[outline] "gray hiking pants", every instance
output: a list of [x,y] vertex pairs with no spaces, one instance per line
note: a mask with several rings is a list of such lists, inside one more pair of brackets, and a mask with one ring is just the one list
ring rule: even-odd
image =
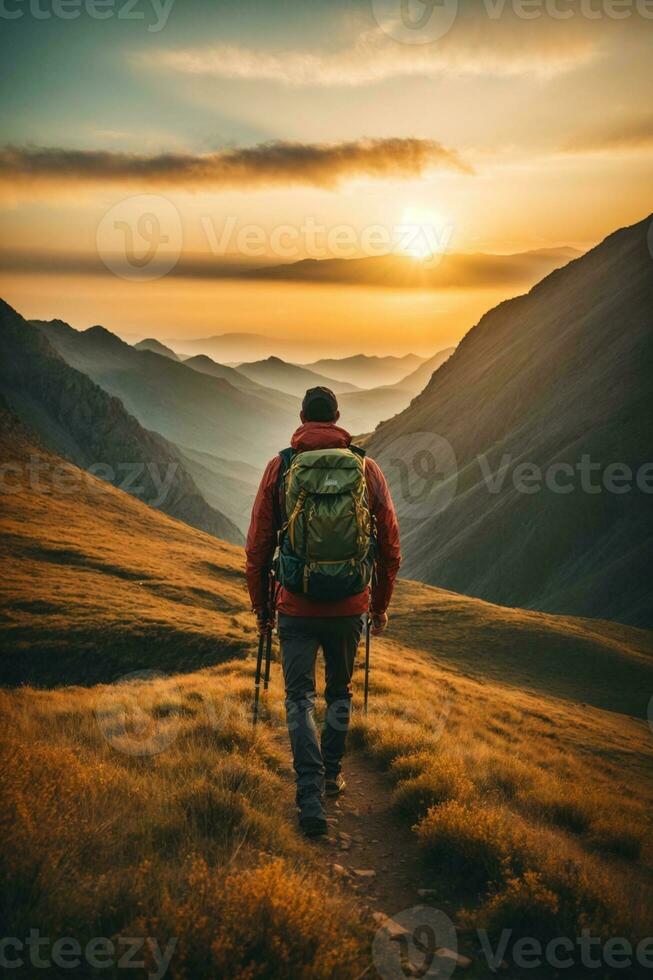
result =
[[[296,779],[296,801],[302,813],[308,816],[320,813],[325,778],[333,779],[340,773],[351,713],[351,680],[363,623],[361,616],[299,617],[279,614],[279,634],[286,695],[286,713]],[[319,742],[315,721],[316,678],[315,674],[317,651],[322,647],[326,671],[326,715]]]

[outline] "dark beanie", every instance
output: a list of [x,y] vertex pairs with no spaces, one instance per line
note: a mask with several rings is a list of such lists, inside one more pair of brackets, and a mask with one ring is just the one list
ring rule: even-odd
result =
[[302,411],[306,420],[315,422],[319,421],[328,422],[334,421],[338,410],[338,404],[336,396],[329,388],[323,386],[319,386],[307,390],[302,402]]

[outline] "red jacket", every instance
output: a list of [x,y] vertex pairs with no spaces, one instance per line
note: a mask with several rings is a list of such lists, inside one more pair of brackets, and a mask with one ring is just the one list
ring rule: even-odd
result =
[[[380,468],[372,459],[366,458],[365,463],[370,512],[376,520],[377,540],[376,575],[370,604],[369,589],[357,595],[334,601],[320,601],[290,592],[279,586],[276,598],[276,608],[283,613],[296,616],[339,616],[360,614],[370,609],[375,613],[385,612],[390,602],[394,583],[401,562],[398,524],[388,486]],[[275,506],[281,462],[279,455],[267,464],[253,507],[251,521],[246,544],[246,577],[253,609],[257,611],[265,608],[267,575],[277,543],[278,523]],[[299,427],[292,437],[291,446],[298,451],[328,448],[344,448],[351,444],[351,436],[344,429],[332,423],[310,422]]]

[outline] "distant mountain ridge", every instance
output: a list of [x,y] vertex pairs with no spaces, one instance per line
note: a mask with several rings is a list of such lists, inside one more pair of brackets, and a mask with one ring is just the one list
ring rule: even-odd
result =
[[293,364],[274,356],[255,362],[238,364],[237,372],[259,383],[297,397],[302,398],[307,389],[319,386],[328,387],[337,395],[358,390],[357,386],[347,381],[339,381],[316,372],[305,367]]
[[287,338],[274,338],[256,333],[242,332],[229,332],[201,338],[183,338],[168,340],[168,344],[185,357],[201,354],[206,355],[219,363],[232,366],[239,363],[263,359],[273,353],[278,356],[289,359],[298,358],[305,345]]
[[136,350],[149,350],[164,356],[168,357],[172,360],[177,361],[181,360],[173,350],[154,338],[147,338],[133,345]]
[[[405,574],[433,584],[506,605],[614,619],[644,627],[653,623],[653,594],[649,586],[653,528],[651,496],[637,489],[634,476],[653,461],[653,257],[646,242],[653,215],[638,224],[615,232],[593,250],[544,279],[526,295],[504,302],[483,316],[408,409],[376,430],[367,449],[386,468],[402,523]],[[430,433],[445,438],[455,453],[457,484],[441,482],[442,493],[453,487],[453,500],[439,513],[415,502],[426,485],[416,475],[429,453],[442,482],[452,475]],[[625,466],[633,476],[630,492],[586,492],[579,483],[583,458],[602,471],[611,463]],[[520,463],[535,465],[543,477],[572,485],[571,491],[553,492],[543,482],[540,490],[522,492],[515,468]]]
[[[197,355],[205,355],[223,366],[236,367],[241,364],[264,360],[272,355],[295,365],[317,371],[331,377],[357,384],[356,378],[321,370],[315,366],[320,359],[342,367],[343,361],[353,364],[360,360],[375,360],[378,356],[359,353],[337,357],[322,354],[332,346],[321,334],[314,334],[309,329],[303,337],[298,339],[247,332],[230,332],[203,337],[169,339],[163,337],[160,342],[172,348],[184,360]],[[409,360],[416,358],[412,366],[427,358],[411,353],[404,356]],[[390,355],[387,358],[379,355],[378,360],[399,361],[403,358]],[[315,350],[314,361],[309,364],[310,351]],[[403,373],[408,373],[412,367],[408,364]]]
[[427,359],[414,354],[407,354],[403,356],[383,356],[360,354],[342,358],[324,358],[303,367],[345,381],[352,382],[361,388],[368,389],[394,384],[408,375]]
[[258,464],[269,454],[270,445],[275,445],[295,422],[298,412],[297,401],[282,393],[263,391],[259,393],[243,391],[222,378],[210,376],[150,351],[138,351],[103,327],[94,327],[80,332],[59,322],[39,324],[42,330],[68,363],[87,374],[107,391],[121,398],[127,408],[142,424],[159,432],[177,445],[213,454],[221,458]]
[[[242,542],[242,535],[234,523],[205,501],[174,447],[160,435],[144,428],[128,413],[120,400],[108,394],[83,373],[71,367],[53,347],[39,327],[25,320],[5,302],[0,300],[0,390],[10,410],[43,441],[44,446],[84,468],[100,465],[102,474],[110,466],[115,476],[110,480],[134,493],[141,487],[140,499],[193,526],[234,543]],[[64,329],[60,323],[55,329]]]
[[397,253],[357,258],[304,259],[296,262],[260,268],[243,273],[244,278],[259,280],[297,281],[362,285],[405,289],[494,288],[510,284],[530,285],[543,276],[581,255],[577,249],[566,247],[544,248],[506,255],[483,253],[447,253],[423,260]]

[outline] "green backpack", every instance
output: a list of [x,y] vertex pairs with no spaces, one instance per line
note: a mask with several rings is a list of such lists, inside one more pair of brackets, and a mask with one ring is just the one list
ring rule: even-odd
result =
[[281,585],[289,591],[320,600],[335,600],[363,592],[371,582],[374,559],[374,538],[366,485],[364,451],[356,447],[312,450],[295,453],[289,449],[281,453],[282,463],[279,486],[279,493],[282,523],[275,566],[276,575]]

